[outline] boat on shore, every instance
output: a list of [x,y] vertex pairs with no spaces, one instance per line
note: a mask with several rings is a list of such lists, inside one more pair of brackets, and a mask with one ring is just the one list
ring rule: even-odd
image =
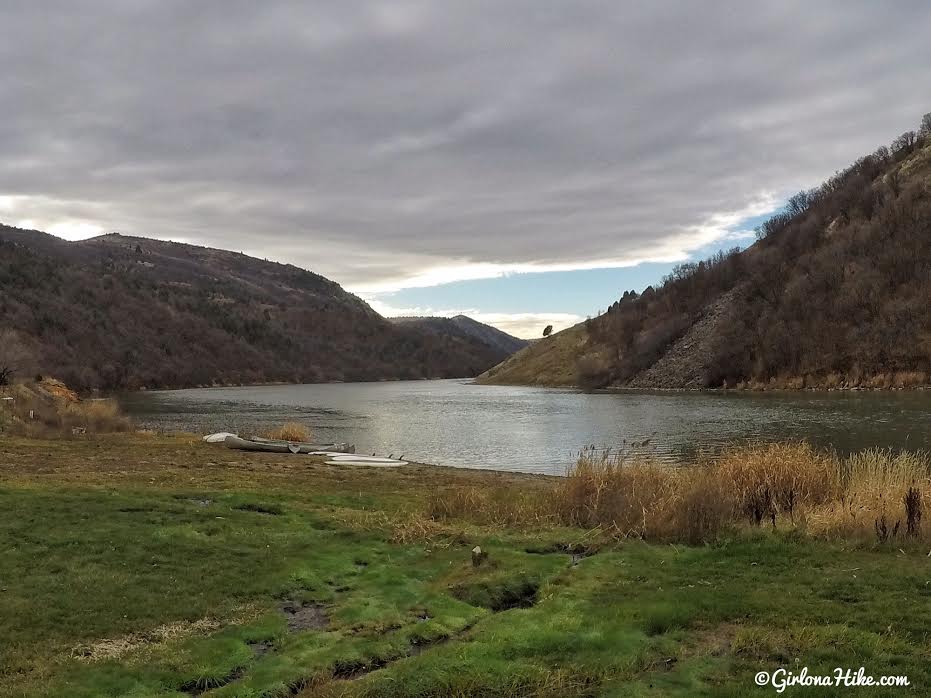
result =
[[355,454],[355,446],[347,443],[337,443],[319,444],[260,438],[259,437],[245,438],[234,435],[227,435],[222,443],[228,448],[238,450],[262,452],[302,454],[328,454],[332,453]]

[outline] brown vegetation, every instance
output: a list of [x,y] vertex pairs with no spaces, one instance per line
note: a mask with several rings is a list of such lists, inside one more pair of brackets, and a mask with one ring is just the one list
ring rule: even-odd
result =
[[19,333],[10,329],[1,329],[0,334],[0,386],[8,385],[17,376],[26,375],[35,365],[33,354],[29,349],[27,343]]
[[477,382],[499,384],[526,384],[565,385],[574,384],[577,379],[576,360],[588,341],[588,334],[584,323],[580,323],[556,334],[536,341],[478,377]]
[[[931,266],[931,135],[898,139],[892,148],[881,148],[813,190],[794,195],[784,210],[758,228],[759,242],[746,252],[721,253],[703,262],[678,266],[659,290],[625,296],[591,326],[592,343],[611,346],[616,361],[602,373],[602,384],[624,383],[649,366],[696,321],[717,296],[733,291],[726,319],[719,323],[702,380],[705,386],[735,385],[740,382],[775,382],[791,387],[818,386],[830,376],[842,376],[842,384],[884,388],[926,382],[931,365],[931,345],[925,331],[931,324],[931,279],[926,272]],[[899,382],[886,375],[900,375]]]
[[563,332],[550,337],[549,356],[566,356],[576,369],[554,369],[539,350],[526,350],[485,375],[488,382],[574,384],[587,388],[630,385],[638,387],[891,388],[927,385],[931,370],[931,178],[931,132],[923,127],[864,157],[817,188],[792,196],[784,209],[758,228],[758,241],[748,249],[721,252],[704,261],[679,265],[657,288],[649,287],[640,294],[628,291],[602,315],[585,322],[586,342],[580,347]]
[[426,331],[422,326],[391,323],[333,281],[293,266],[263,261],[235,253],[187,245],[113,235],[72,243],[38,232],[0,226],[0,316],[5,330],[12,330],[29,345],[32,370],[59,377],[78,390],[158,388],[273,382],[305,382],[472,377],[509,355],[472,334]]
[[45,378],[38,382],[19,383],[0,390],[0,397],[9,398],[0,409],[0,433],[7,432],[24,436],[42,438],[89,433],[93,434],[131,431],[133,427],[131,420],[122,414],[116,401],[109,399],[90,399],[82,400],[62,383],[53,379]]
[[427,508],[427,516],[438,521],[461,519],[481,524],[574,526],[597,531],[603,536],[664,541],[708,542],[739,526],[768,526],[795,529],[815,536],[850,539],[871,539],[875,534],[880,542],[926,537],[929,531],[921,516],[922,505],[931,495],[931,460],[927,455],[870,450],[842,459],[830,452],[816,450],[806,443],[741,445],[678,468],[637,457],[594,451],[583,451],[565,478],[547,487],[524,490],[512,488],[453,488],[436,492]]
[[262,433],[263,437],[271,439],[299,442],[309,442],[311,438],[311,430],[304,425],[296,422],[287,422],[281,426],[273,429],[269,429]]

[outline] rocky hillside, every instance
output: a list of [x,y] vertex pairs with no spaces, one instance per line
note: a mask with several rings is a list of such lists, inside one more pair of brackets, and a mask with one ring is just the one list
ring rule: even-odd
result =
[[501,354],[502,359],[520,350],[529,344],[529,340],[517,338],[494,327],[477,321],[464,315],[458,315],[451,318],[437,317],[404,317],[390,318],[394,322],[417,326],[431,332],[452,336],[459,336],[476,340],[490,347]]
[[679,266],[656,288],[624,293],[605,314],[544,340],[480,376],[482,382],[576,385],[583,387],[693,388],[726,386],[819,387],[903,387],[931,382],[931,115],[926,116],[919,131],[903,134],[890,145],[864,157],[817,188],[794,195],[785,208],[757,229],[758,241],[746,250],[719,253],[709,260]]
[[0,226],[0,311],[2,342],[0,353],[19,356],[19,370],[52,374],[78,389],[160,388],[281,381],[302,382],[467,377],[476,375],[504,358],[502,351],[466,334],[436,332],[390,322],[329,279],[296,267],[259,260],[233,252],[112,234],[80,242],[67,242],[44,233]]

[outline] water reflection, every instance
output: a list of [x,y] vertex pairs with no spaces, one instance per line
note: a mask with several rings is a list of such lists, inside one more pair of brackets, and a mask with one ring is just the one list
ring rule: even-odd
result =
[[473,385],[470,381],[456,380],[203,389],[130,394],[120,400],[142,426],[172,430],[248,432],[292,419],[312,425],[321,441],[353,441],[361,452],[404,455],[409,459],[440,464],[561,474],[576,452],[585,445],[646,450],[669,462],[678,462],[703,449],[713,449],[736,440],[801,438],[844,453],[870,447],[883,447],[931,450],[931,392],[853,393],[661,393],[631,392],[589,395],[570,390]]

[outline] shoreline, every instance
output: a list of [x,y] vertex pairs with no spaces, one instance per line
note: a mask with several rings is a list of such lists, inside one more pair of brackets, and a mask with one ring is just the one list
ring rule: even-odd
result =
[[883,393],[906,392],[922,392],[931,390],[931,384],[882,387],[868,386],[820,387],[816,386],[795,388],[759,386],[746,387],[684,388],[608,386],[591,390],[585,390],[576,385],[569,385],[538,383],[514,383],[479,381],[474,377],[452,378],[384,379],[361,381],[332,381],[312,383],[272,382],[204,385],[164,388],[154,388],[122,389],[116,391],[92,390],[89,395],[109,395],[134,394],[150,392],[170,392],[190,390],[205,390],[237,388],[286,387],[344,385],[361,385],[404,382],[419,383],[435,381],[468,381],[470,385],[493,387],[515,387],[542,388],[591,394],[634,393],[646,394],[653,393],[782,393],[798,394],[807,393],[830,393],[879,392]]

